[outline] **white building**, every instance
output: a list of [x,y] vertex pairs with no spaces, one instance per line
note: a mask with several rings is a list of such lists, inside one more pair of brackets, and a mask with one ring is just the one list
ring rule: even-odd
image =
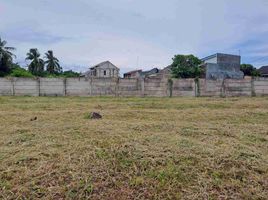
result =
[[83,74],[83,76],[88,77],[105,78],[110,78],[114,77],[115,78],[119,77],[119,68],[117,67],[109,61],[104,61],[106,62],[103,62],[91,67],[90,68],[88,71]]

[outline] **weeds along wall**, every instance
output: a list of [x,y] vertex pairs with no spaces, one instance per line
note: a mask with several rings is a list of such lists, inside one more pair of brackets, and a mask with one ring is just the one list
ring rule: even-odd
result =
[[257,78],[238,80],[228,79],[224,80],[186,79],[172,79],[155,77],[155,78],[136,79],[106,78],[94,78],[90,79],[82,78],[16,78],[0,78],[0,95],[19,96],[142,96],[153,96],[157,97],[176,96],[186,96],[190,97],[201,96],[222,96],[226,97],[231,96],[261,96],[268,95],[268,78]]

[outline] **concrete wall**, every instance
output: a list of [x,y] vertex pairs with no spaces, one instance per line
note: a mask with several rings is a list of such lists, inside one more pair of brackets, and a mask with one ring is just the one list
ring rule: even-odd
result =
[[114,96],[116,95],[116,91],[117,83],[118,79],[114,78],[93,78],[95,79],[90,79],[91,85],[91,95],[94,96]]
[[66,92],[66,88],[65,79],[61,78],[41,78],[39,79],[38,79],[40,83],[40,96],[65,96]]
[[259,96],[268,95],[268,89],[267,85],[268,77],[267,78],[261,77],[257,78],[254,79],[252,84],[253,90],[254,95]]
[[5,95],[10,95],[8,96],[14,95],[14,87],[12,79],[2,78],[0,78],[0,95],[4,96]]
[[223,82],[218,80],[212,80],[200,79],[199,82],[199,88],[200,96],[223,96],[223,92],[224,88]]
[[93,78],[89,79],[83,78],[37,78],[33,79],[29,78],[0,78],[0,95],[14,95],[21,96],[25,95],[30,96],[148,96],[165,97],[170,95],[171,91],[173,96],[187,96],[191,97],[198,96],[261,96],[268,95],[268,78],[260,78],[236,80],[235,79],[215,80],[209,80],[201,79],[197,81],[193,79],[172,79],[172,85],[168,82],[168,78],[164,77],[144,78],[146,79],[141,78],[137,79],[133,78],[126,79],[116,78]]
[[133,78],[129,78],[123,79],[120,78],[118,82],[117,93],[118,96],[143,96],[142,89],[141,90],[142,84],[142,80]]
[[83,78],[84,79],[76,78],[70,78],[66,79],[66,95],[69,96],[90,96],[91,94],[91,82]]
[[39,83],[37,79],[26,78],[24,79],[19,78],[15,78],[13,82],[12,80],[13,88],[13,95],[18,96],[24,95],[35,96],[39,96]]
[[173,79],[173,96],[185,96],[194,97],[196,92],[196,88],[194,79]]
[[225,96],[250,96],[252,95],[251,80],[242,79],[242,80],[227,79],[224,84],[225,86]]
[[151,96],[158,97],[167,96],[167,81],[165,79],[157,78],[148,78],[144,79],[141,80],[144,80],[144,96]]

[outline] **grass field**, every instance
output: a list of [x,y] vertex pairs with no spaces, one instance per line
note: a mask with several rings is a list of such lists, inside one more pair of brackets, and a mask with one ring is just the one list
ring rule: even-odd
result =
[[[149,199],[268,199],[268,98],[138,98],[128,98],[44,97],[0,97],[0,199]],[[100,112],[104,117],[100,120],[92,120],[87,118],[87,114],[92,111]],[[37,116],[37,120],[30,120]]]

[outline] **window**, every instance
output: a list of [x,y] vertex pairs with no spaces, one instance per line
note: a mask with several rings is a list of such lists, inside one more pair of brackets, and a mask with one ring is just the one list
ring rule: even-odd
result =
[[106,70],[104,70],[104,76],[106,76]]

